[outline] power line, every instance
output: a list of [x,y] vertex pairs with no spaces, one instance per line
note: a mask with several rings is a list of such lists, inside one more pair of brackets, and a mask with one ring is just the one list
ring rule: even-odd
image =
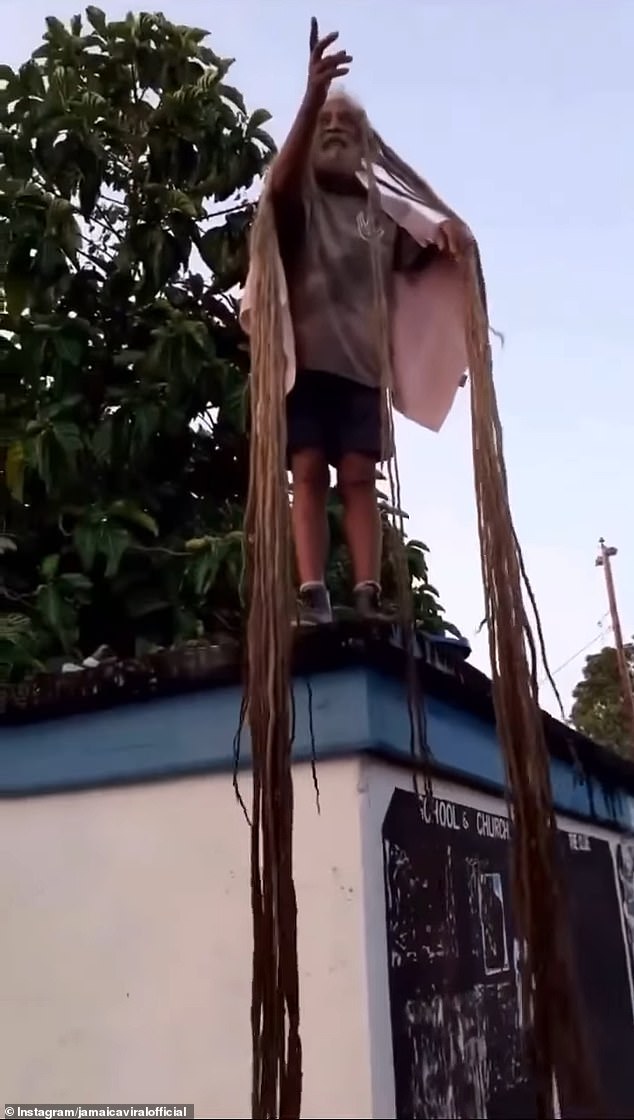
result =
[[[611,613],[607,610],[597,624],[600,628],[599,633],[593,638],[569,657],[552,672],[550,676],[555,677],[579,657],[598,642],[612,632],[613,628],[612,624],[606,627],[603,626],[604,621],[608,616]],[[478,636],[487,623],[487,619],[485,617],[474,632],[474,637]],[[545,674],[539,682],[540,688],[549,678]]]
[[570,664],[613,630],[611,624],[606,628],[602,628],[603,621],[609,613],[607,611],[598,624],[602,627],[600,631],[597,635],[572,655],[557,668],[552,673],[553,677],[557,675]]

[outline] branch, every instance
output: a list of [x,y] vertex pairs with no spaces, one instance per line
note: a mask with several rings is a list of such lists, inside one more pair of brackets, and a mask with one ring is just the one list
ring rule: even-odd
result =
[[5,599],[11,602],[16,602],[27,603],[29,600],[34,598],[37,592],[35,591],[23,594],[9,590],[5,585],[0,590],[0,600]]
[[137,544],[131,544],[126,551],[147,554],[163,554],[175,557],[184,558],[191,556],[192,552],[173,550],[163,546],[145,546]]
[[209,220],[210,219],[245,210],[246,209],[253,204],[247,200],[242,202],[210,212],[205,211],[205,218]]
[[93,259],[90,254],[85,251],[81,249],[77,250],[78,255],[84,257],[92,266],[101,270],[103,274],[106,279],[108,278],[108,273],[104,265],[98,261]]

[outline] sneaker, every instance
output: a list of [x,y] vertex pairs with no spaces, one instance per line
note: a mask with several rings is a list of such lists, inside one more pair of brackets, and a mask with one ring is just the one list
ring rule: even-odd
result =
[[297,617],[294,624],[301,626],[311,626],[326,625],[332,623],[333,619],[329,593],[324,584],[308,584],[300,588],[297,601]]
[[372,582],[366,582],[358,585],[354,590],[354,603],[357,616],[364,620],[370,621],[385,618],[382,608],[380,587],[376,584]]

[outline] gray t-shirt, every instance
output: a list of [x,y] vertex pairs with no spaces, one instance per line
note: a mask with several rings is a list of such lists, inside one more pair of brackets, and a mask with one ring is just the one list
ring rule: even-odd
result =
[[[288,280],[298,368],[322,371],[342,376],[376,388],[381,382],[380,348],[369,242],[372,231],[368,224],[366,198],[362,195],[344,194],[318,189],[304,210],[305,218],[302,223],[295,222],[293,235],[288,229],[283,240],[283,250]],[[422,250],[382,212],[377,220],[379,227],[378,242],[383,284],[389,302],[394,268],[413,267]]]

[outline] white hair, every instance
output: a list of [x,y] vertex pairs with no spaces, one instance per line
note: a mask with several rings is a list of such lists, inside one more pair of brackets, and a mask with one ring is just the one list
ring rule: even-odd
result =
[[334,101],[343,101],[347,103],[350,108],[361,115],[365,116],[365,111],[360,101],[348,92],[343,83],[335,83],[330,88],[325,102]]

